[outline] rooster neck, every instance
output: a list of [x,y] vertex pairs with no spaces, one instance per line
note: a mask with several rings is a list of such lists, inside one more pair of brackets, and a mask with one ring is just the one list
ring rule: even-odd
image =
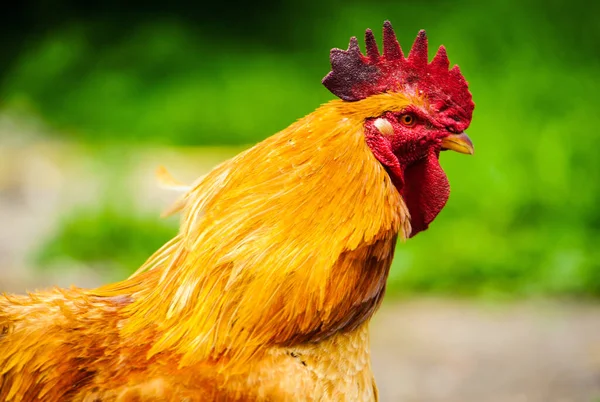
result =
[[[299,331],[287,338],[280,339],[278,343],[286,345],[320,342],[337,333],[353,331],[369,320],[379,307],[383,298],[396,242],[396,235],[389,233],[382,233],[381,237],[372,244],[361,246],[354,250],[344,252],[333,266],[331,272],[324,285],[325,296],[321,310],[314,313],[314,330],[307,332]],[[298,303],[297,308],[300,314],[304,306]]]
[[214,169],[186,196],[179,235],[150,258],[141,272],[119,284],[98,290],[99,295],[129,294],[136,300],[126,308],[130,318],[123,328],[123,336],[133,336],[152,321],[161,335],[148,354],[171,350],[181,353],[181,367],[209,359],[241,364],[271,346],[288,346],[322,341],[336,333],[350,331],[369,320],[381,302],[397,236],[405,238],[410,231],[407,208],[386,172],[365,143],[361,118],[355,118],[333,101],[272,137]]

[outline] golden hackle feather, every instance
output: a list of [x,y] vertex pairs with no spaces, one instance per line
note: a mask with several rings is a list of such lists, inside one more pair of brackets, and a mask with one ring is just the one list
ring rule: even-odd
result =
[[173,177],[164,166],[159,166],[156,171],[156,176],[160,186],[167,189],[179,192],[184,192],[184,194],[180,197],[168,208],[162,212],[161,217],[167,217],[179,212],[183,209],[188,199],[188,192],[203,180],[204,176],[199,178],[191,185],[186,185]]
[[[376,400],[377,394],[370,366],[367,322],[381,302],[397,236],[405,239],[411,231],[407,209],[389,177],[366,144],[362,128],[364,119],[423,101],[390,92],[352,103],[332,101],[281,132],[219,166],[196,182],[176,203],[171,212],[181,212],[181,230],[128,279],[93,290],[59,289],[22,296],[0,296],[0,400],[11,402],[25,400],[106,401],[159,400],[163,401],[342,400]],[[166,187],[185,188],[161,168],[159,178]]]
[[373,156],[364,139],[362,124],[365,118],[379,115],[382,110],[398,111],[413,101],[397,93],[387,93],[350,104],[334,100],[279,133],[217,167],[200,181],[185,197],[180,231],[177,237],[160,250],[129,280],[96,290],[93,294],[102,296],[131,295],[135,301],[125,309],[130,318],[121,331],[131,336],[153,322],[161,335],[147,356],[173,350],[182,355],[180,367],[207,360],[218,361],[226,370],[232,370],[272,345],[289,345],[322,339],[340,330],[351,330],[369,318],[381,301],[397,235],[404,239],[410,231],[407,210],[385,171]]

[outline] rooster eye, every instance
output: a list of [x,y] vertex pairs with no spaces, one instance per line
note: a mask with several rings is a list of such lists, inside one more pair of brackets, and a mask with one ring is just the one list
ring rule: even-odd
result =
[[416,121],[416,119],[414,115],[410,113],[406,113],[408,114],[403,114],[399,119],[402,124],[408,127],[410,127],[414,125]]

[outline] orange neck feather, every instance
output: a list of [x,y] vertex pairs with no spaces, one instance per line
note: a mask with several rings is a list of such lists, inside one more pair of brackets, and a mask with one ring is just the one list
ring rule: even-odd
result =
[[180,233],[147,261],[139,271],[127,280],[95,290],[94,294],[103,296],[130,295],[134,299],[125,312],[130,316],[123,328],[123,334],[133,336],[151,323],[156,325],[159,335],[149,355],[172,349],[182,355],[180,367],[209,359],[240,363],[271,345],[290,345],[321,340],[339,331],[351,330],[369,319],[381,302],[397,236],[405,239],[410,230],[407,208],[387,174],[366,145],[362,130],[364,118],[389,110],[398,110],[409,102],[399,94],[384,94],[354,103],[332,101],[284,130],[215,168],[186,196]]

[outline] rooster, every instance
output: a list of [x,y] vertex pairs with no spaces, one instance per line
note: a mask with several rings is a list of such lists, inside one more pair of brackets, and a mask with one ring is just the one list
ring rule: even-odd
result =
[[285,129],[215,168],[186,192],[172,210],[181,213],[180,231],[127,280],[93,289],[57,289],[20,296],[0,296],[0,401],[372,401],[378,399],[370,362],[368,322],[381,304],[397,239],[407,239],[426,229],[443,207],[449,196],[449,183],[438,161],[442,149],[472,154],[474,147],[464,131],[470,124],[474,107],[467,83],[456,65],[451,69],[443,46],[429,63],[426,34],[421,30],[406,58],[388,21],[383,26],[383,50],[380,54],[372,30],[366,30],[366,55],[362,54],[354,36],[347,50],[331,50],[331,71],[322,82],[339,99],[331,101]]

